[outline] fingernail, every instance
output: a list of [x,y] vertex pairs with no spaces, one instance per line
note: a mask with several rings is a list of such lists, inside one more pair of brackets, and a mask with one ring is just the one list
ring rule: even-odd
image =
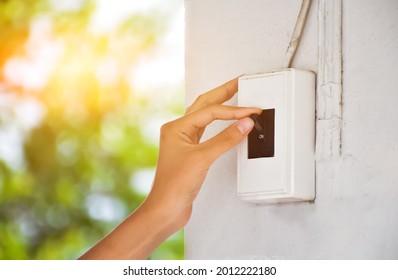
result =
[[249,133],[253,127],[254,123],[252,119],[248,118],[244,118],[244,119],[239,120],[237,124],[237,128],[238,128],[242,135],[245,135]]

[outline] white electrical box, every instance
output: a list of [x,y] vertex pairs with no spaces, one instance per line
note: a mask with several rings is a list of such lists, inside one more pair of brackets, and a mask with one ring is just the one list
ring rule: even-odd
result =
[[[243,76],[239,79],[238,106],[251,106],[263,108],[263,112],[256,120],[257,127],[253,128],[249,136],[238,146],[238,195],[244,200],[259,203],[273,203],[315,200],[315,162],[314,153],[315,131],[315,74],[310,71],[295,69],[285,69],[268,73]],[[263,130],[257,130],[258,126]]]

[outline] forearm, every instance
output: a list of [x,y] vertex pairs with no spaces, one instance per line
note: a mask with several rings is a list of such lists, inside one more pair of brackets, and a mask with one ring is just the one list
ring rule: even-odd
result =
[[78,259],[147,259],[153,250],[178,229],[175,224],[168,211],[162,205],[153,205],[152,202],[147,200],[133,213],[108,235]]

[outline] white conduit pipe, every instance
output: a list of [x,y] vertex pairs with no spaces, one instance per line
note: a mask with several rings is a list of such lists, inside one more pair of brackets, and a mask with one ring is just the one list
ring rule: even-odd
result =
[[289,68],[291,65],[295,54],[304,28],[308,13],[311,2],[311,0],[303,0],[302,3],[296,23],[292,36],[291,40],[288,47],[285,55],[285,59],[284,63],[282,67],[285,68]]

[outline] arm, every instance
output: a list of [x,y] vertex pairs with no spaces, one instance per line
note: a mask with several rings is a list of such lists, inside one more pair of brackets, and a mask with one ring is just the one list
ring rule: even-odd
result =
[[[107,236],[82,256],[79,259],[146,259],[157,246],[187,223],[191,215],[193,202],[197,195],[209,169],[213,162],[221,155],[244,139],[253,127],[253,122],[248,116],[261,113],[261,109],[255,108],[242,108],[220,105],[231,98],[237,92],[238,80],[237,78],[200,96],[196,100],[187,110],[184,116],[162,126],[161,131],[158,163],[151,192],[141,206],[126,219]],[[204,142],[199,142],[206,126],[215,120],[239,120],[212,138]]]

